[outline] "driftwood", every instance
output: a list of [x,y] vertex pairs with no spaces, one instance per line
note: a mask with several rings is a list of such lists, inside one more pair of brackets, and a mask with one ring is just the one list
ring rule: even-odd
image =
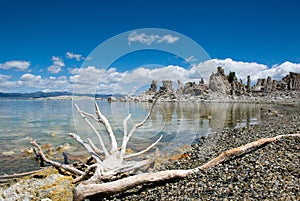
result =
[[42,168],[37,170],[25,172],[20,173],[16,173],[8,175],[7,174],[3,175],[0,176],[0,183],[8,183],[13,179],[14,179],[30,175],[38,173],[44,170],[44,168]]
[[141,184],[152,183],[161,181],[165,181],[187,177],[190,174],[216,166],[221,163],[227,161],[231,159],[250,152],[255,150],[261,147],[278,139],[286,137],[300,137],[300,134],[288,134],[286,135],[281,135],[271,138],[264,138],[230,150],[222,152],[219,156],[200,166],[193,169],[181,170],[170,170],[153,173],[148,173],[140,174],[133,176],[110,182],[98,184],[79,184],[76,188],[75,196],[75,200],[83,200],[88,197],[94,195],[103,193],[106,194],[113,194],[121,192]]
[[[140,152],[126,155],[126,149],[128,141],[136,129],[142,126],[149,118],[158,99],[156,98],[146,118],[141,122],[133,126],[133,127],[128,133],[127,128],[127,123],[131,116],[129,115],[123,122],[123,138],[122,145],[118,148],[114,133],[107,119],[101,112],[97,104],[95,102],[96,116],[93,115],[80,110],[79,106],[75,105],[79,113],[85,121],[92,129],[99,140],[100,148],[95,145],[89,138],[87,141],[82,140],[79,135],[73,133],[69,134],[88,151],[96,162],[94,164],[86,165],[85,171],[79,170],[68,164],[63,164],[47,159],[44,154],[40,146],[34,141],[30,142],[38,149],[38,153],[43,159],[46,162],[57,168],[62,168],[78,176],[73,182],[78,184],[75,189],[74,196],[74,200],[79,201],[94,195],[101,194],[113,194],[121,192],[141,184],[152,183],[187,177],[190,174],[216,166],[221,163],[250,152],[278,139],[291,136],[300,137],[300,134],[294,134],[282,135],[270,138],[264,138],[230,150],[222,152],[219,156],[200,166],[192,169],[182,170],[169,170],[152,173],[144,173],[119,179],[112,181],[117,175],[135,170],[154,161],[155,157],[136,161],[137,160],[130,161],[129,159],[143,154],[153,148],[161,140],[162,136],[148,147]],[[111,143],[110,150],[105,147],[102,137],[90,121],[91,120],[96,121],[105,127]],[[94,174],[89,178],[90,173]]]

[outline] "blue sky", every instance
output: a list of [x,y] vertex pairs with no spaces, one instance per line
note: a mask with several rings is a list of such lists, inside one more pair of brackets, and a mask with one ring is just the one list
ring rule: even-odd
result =
[[[195,0],[175,1],[162,1],[154,0],[150,1],[132,0],[128,1],[104,0],[66,1],[60,0],[42,1],[0,0],[0,91],[7,92],[25,92],[42,90],[47,91],[71,91],[74,77],[79,74],[77,70],[88,57],[91,51],[104,41],[118,34],[135,29],[148,28],[159,28],[168,29],[185,35],[201,45],[212,59],[206,64],[227,66],[227,70],[234,69],[243,78],[249,73],[253,73],[254,78],[272,73],[278,77],[289,70],[300,71],[300,28],[299,24],[300,16],[300,2],[295,0],[275,1],[231,1],[200,1]],[[154,54],[148,62],[149,64],[174,65],[186,68],[185,64],[180,59],[169,63]],[[119,60],[117,64],[124,66],[112,66],[118,68],[132,68],[137,67],[138,59],[131,59],[127,57]],[[118,79],[114,78],[114,85],[122,76],[117,68],[114,73]],[[140,55],[136,58],[143,59],[147,58]],[[88,68],[92,71],[97,69]]]

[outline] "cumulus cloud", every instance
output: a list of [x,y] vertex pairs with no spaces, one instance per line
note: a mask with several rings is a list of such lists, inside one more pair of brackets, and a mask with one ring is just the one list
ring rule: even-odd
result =
[[23,71],[29,68],[30,64],[30,62],[28,61],[18,60],[14,60],[12,61],[8,61],[4,63],[0,64],[0,68],[3,69],[7,70],[11,69],[15,69],[18,70]]
[[122,78],[126,75],[126,71],[125,73],[117,72],[117,68],[111,68],[107,70],[105,69],[99,69],[94,66],[88,66],[87,68],[83,68],[79,69],[77,68],[69,69],[70,74],[74,74],[70,77],[70,81],[74,86],[76,90],[75,91],[79,93],[94,93],[96,89],[100,89],[102,92],[106,92],[109,93],[108,88],[110,92],[115,89],[115,83],[116,83],[120,82]]
[[190,69],[185,69],[179,66],[170,65],[160,68],[149,69],[145,67],[141,67],[132,71],[118,72],[117,68],[103,69],[98,69],[94,66],[89,66],[86,68],[79,69],[77,68],[69,69],[69,73],[73,75],[70,77],[70,81],[76,89],[75,91],[78,93],[95,93],[96,90],[98,94],[99,93],[126,93],[124,94],[132,93],[140,88],[144,87],[149,88],[149,85],[153,79],[160,81],[163,80],[171,80],[175,82],[179,79],[183,82],[192,81],[200,81],[200,75],[198,71],[193,67]]
[[174,36],[170,35],[171,34],[161,36],[156,34],[157,35],[153,34],[139,33],[135,31],[128,35],[128,44],[131,45],[131,43],[135,42],[139,42],[143,44],[150,45],[154,42],[158,43],[162,43],[165,42],[169,44],[171,44],[179,40],[179,37]]
[[[35,75],[32,73],[26,73],[19,77],[19,79],[15,81],[10,81],[11,76],[0,74],[0,91],[8,91],[11,89],[16,89],[27,88],[48,91],[71,91],[75,86],[75,92],[80,93],[104,93],[102,94],[115,93],[132,94],[141,89],[148,89],[152,80],[157,80],[161,83],[162,80],[172,80],[176,89],[175,83],[180,80],[184,83],[190,81],[199,82],[202,76],[204,78],[206,83],[207,83],[212,72],[216,72],[217,67],[220,66],[224,68],[225,74],[229,74],[229,71],[234,71],[237,77],[245,83],[249,74],[254,84],[258,78],[266,78],[270,76],[277,80],[281,80],[285,76],[291,71],[300,73],[300,64],[285,62],[281,64],[275,65],[270,68],[263,64],[259,64],[255,62],[248,62],[234,61],[231,59],[213,59],[194,65],[187,69],[180,66],[172,65],[156,68],[147,68],[145,65],[131,71],[120,72],[117,68],[101,69],[91,66],[84,68],[69,68],[70,77],[62,76],[58,77],[52,76],[45,78],[39,75]],[[53,64],[60,67],[64,66],[63,62],[57,57],[53,57]]]
[[84,59],[86,59],[80,54],[76,54],[71,52],[67,52],[66,55],[67,58],[70,59],[74,59],[78,61],[80,61]]
[[11,76],[0,74],[0,83],[6,82],[10,77],[11,79]]
[[64,62],[63,62],[62,58],[54,56],[53,55],[51,59],[53,63],[52,65],[48,67],[48,72],[52,73],[53,74],[57,74],[61,72],[63,67],[65,66]]
[[11,91],[20,92],[24,92],[29,90],[32,91],[41,91],[39,90],[46,91],[70,91],[72,90],[72,86],[69,81],[69,80],[66,76],[62,76],[58,77],[51,76],[48,78],[42,78],[42,76],[28,73],[22,75],[21,76],[18,80],[14,81],[10,81],[9,78],[11,77],[7,76],[0,75],[0,90],[4,92],[13,92]]
[[41,80],[41,76],[39,75],[36,76],[32,74],[28,73],[24,74],[20,77],[20,79],[18,80],[22,81],[27,82],[39,82]]
[[297,64],[289,62],[285,62],[279,65],[275,65],[270,68],[266,65],[253,62],[249,62],[235,61],[229,58],[224,60],[216,59],[212,59],[196,65],[197,70],[199,71],[201,75],[205,80],[207,82],[211,73],[216,71],[217,67],[220,66],[224,68],[225,75],[229,73],[229,71],[235,72],[237,77],[245,82],[246,82],[248,74],[250,75],[252,82],[256,82],[260,78],[266,78],[269,76],[276,80],[280,80],[286,75],[290,72],[300,72],[300,64]]

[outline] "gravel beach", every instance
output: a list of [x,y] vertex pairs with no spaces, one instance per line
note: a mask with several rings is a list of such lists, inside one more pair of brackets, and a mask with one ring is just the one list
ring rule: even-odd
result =
[[[300,140],[298,137],[282,138],[259,149],[245,155],[218,165],[205,171],[198,172],[184,179],[156,185],[144,185],[110,197],[100,198],[94,198],[91,200],[300,200]],[[292,133],[300,133],[300,109],[297,104],[293,106],[287,105],[275,105],[273,111],[266,111],[267,120],[261,124],[232,129],[226,129],[218,133],[215,133],[205,138],[199,139],[192,146],[192,150],[187,153],[185,158],[170,162],[160,167],[160,170],[173,169],[187,169],[199,166],[215,157],[223,151],[240,146],[253,141],[263,138]]]
[[[122,193],[111,196],[97,195],[89,200],[98,200],[182,200],[300,200],[300,137],[289,137],[279,139],[256,150],[220,164],[214,167],[193,174],[184,179],[158,183],[141,185]],[[287,134],[300,134],[300,109],[299,104],[277,105],[267,109],[262,108],[262,113],[264,121],[259,124],[246,126],[233,129],[225,129],[219,132],[212,133],[208,136],[199,138],[192,144],[192,148],[179,159],[169,161],[159,165],[153,171],[157,171],[175,169],[191,169],[202,165],[216,157],[222,152],[264,138]],[[72,177],[60,175],[54,167],[32,176],[26,177],[11,184],[9,188],[6,187],[0,188],[0,200],[46,200],[73,200],[72,195],[75,187],[72,183]]]

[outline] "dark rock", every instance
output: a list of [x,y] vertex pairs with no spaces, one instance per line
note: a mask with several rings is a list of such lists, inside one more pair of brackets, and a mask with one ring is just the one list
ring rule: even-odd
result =
[[247,78],[247,92],[250,93],[251,91],[251,82],[250,75],[248,75]]
[[172,94],[174,93],[173,84],[172,86],[172,81],[170,80],[163,80],[162,82],[163,86],[160,87],[159,93],[164,94]]
[[148,91],[148,92],[152,94],[153,93],[154,95],[157,91],[158,85],[158,81],[156,80],[152,80],[152,82]]

